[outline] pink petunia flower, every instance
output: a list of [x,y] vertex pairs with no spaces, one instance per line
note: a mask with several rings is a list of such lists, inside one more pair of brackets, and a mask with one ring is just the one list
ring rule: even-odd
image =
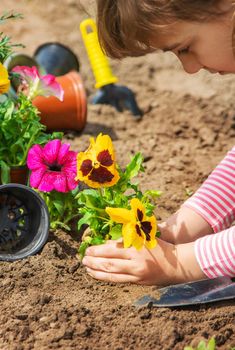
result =
[[75,180],[76,174],[76,159],[77,153],[69,150],[70,146],[69,144],[62,144],[60,140],[56,139],[48,142],[44,147],[39,145],[35,145],[29,150],[27,160],[27,166],[31,170],[30,181],[30,186],[44,192],[49,192],[53,190],[60,192],[68,192],[76,188],[79,182]]
[[38,71],[35,66],[31,67],[23,66],[15,66],[12,71],[20,75],[20,77],[24,90],[28,92],[26,94],[31,101],[38,96],[43,96],[48,97],[52,95],[56,97],[63,102],[64,92],[60,84],[56,81],[54,76],[50,74],[42,76],[40,76]]

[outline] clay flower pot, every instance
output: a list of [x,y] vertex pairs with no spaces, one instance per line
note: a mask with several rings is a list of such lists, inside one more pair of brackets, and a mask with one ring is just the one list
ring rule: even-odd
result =
[[85,127],[87,115],[87,101],[85,89],[80,75],[78,72],[72,71],[67,74],[56,78],[56,80],[62,87],[64,91],[64,98],[63,103],[53,96],[48,98],[40,96],[34,99],[33,104],[37,107],[40,112],[41,121],[50,131],[57,130],[72,130],[81,131]]
[[[18,166],[14,167],[11,167],[10,170],[10,182],[13,183],[17,183],[25,185],[27,184],[29,171],[27,166]],[[0,186],[1,184],[1,167],[0,169]]]
[[76,70],[74,71],[79,71],[79,62],[76,56],[70,48],[66,46],[56,42],[52,42],[50,43],[45,43],[39,46],[35,52],[34,57],[37,62],[45,71],[47,73],[51,74],[55,76],[59,76],[64,75],[71,71]]
[[27,186],[16,184],[8,184],[0,186],[0,260],[13,261],[35,254],[40,250],[47,241],[49,229],[49,214],[45,203],[39,195],[33,190]]

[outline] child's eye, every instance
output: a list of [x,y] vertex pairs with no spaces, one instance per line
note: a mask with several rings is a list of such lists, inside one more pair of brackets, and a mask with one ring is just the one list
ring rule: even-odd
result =
[[187,54],[189,51],[189,46],[178,50],[178,55]]

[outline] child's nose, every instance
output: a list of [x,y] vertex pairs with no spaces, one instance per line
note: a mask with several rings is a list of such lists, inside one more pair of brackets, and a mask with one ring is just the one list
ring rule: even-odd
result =
[[189,54],[184,56],[179,57],[180,60],[184,69],[187,73],[192,74],[196,73],[201,69],[203,68],[203,65],[199,62],[198,61],[195,57],[195,56]]

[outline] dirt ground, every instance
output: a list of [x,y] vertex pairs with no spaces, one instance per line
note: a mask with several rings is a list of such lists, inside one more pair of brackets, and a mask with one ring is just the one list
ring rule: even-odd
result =
[[[136,308],[133,304],[136,299],[150,292],[154,294],[154,288],[131,285],[119,285],[99,282],[89,277],[76,258],[76,254],[79,241],[76,231],[71,235],[63,231],[50,234],[49,240],[40,254],[18,262],[10,263],[0,262],[0,296],[1,302],[0,325],[0,350],[20,350],[77,349],[88,350],[103,349],[122,350],[127,349],[182,350],[186,344],[197,344],[200,339],[215,336],[218,348],[228,350],[235,346],[235,301],[222,302],[215,305],[199,306],[176,309]],[[201,72],[192,77],[186,74],[171,54],[152,54],[144,58],[126,59],[121,62],[112,62],[114,72],[119,78],[119,83],[127,86],[135,92],[137,100],[144,113],[143,119],[138,122],[129,112],[117,113],[111,106],[96,106],[88,105],[88,121],[83,133],[68,132],[65,136],[71,143],[74,150],[84,150],[87,146],[91,135],[96,136],[99,132],[108,133],[113,139],[119,164],[125,166],[129,160],[131,154],[140,151],[144,154],[146,172],[139,177],[143,189],[155,188],[163,191],[156,213],[159,220],[163,220],[176,210],[187,197],[187,190],[196,190],[214,167],[234,144],[235,128],[235,103],[234,99],[235,81],[232,76],[223,77]],[[12,37],[12,41],[23,43],[26,47],[24,52],[31,55],[40,44],[50,41],[58,41],[71,47],[78,56],[81,64],[81,72],[89,98],[94,92],[94,81],[79,31],[79,22],[88,16],[79,8],[78,1],[72,0],[51,1],[43,0],[1,0],[1,11],[14,9],[24,14],[25,20],[15,21],[3,26],[4,31]],[[85,0],[86,5],[92,5],[92,1]]]

